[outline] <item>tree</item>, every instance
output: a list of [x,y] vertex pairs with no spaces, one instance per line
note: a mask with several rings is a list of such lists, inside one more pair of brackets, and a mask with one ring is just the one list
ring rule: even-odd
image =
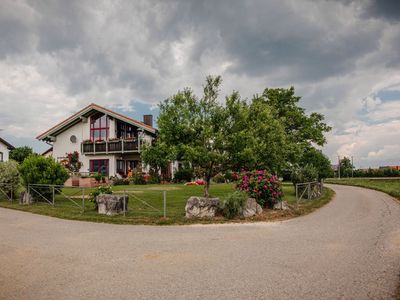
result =
[[20,182],[20,176],[18,170],[18,164],[15,160],[10,160],[6,162],[0,162],[0,187],[6,193],[10,196],[14,196],[16,193],[18,189]]
[[321,150],[319,150],[313,147],[310,147],[306,149],[306,150],[303,154],[300,160],[300,165],[303,167],[307,165],[311,165],[317,169],[318,171],[318,177],[319,179],[323,179],[331,177],[333,177],[333,171],[331,165],[331,163],[327,156],[324,155]]
[[18,162],[18,163],[22,163],[29,155],[33,154],[33,149],[27,146],[22,146],[24,147],[18,147],[10,151],[10,159],[12,159]]
[[203,87],[203,94],[201,99],[194,95],[193,91],[187,88],[160,104],[160,114],[158,119],[159,131],[159,142],[164,143],[173,157],[173,159],[190,161],[193,168],[198,168],[205,179],[204,195],[208,198],[211,178],[217,174],[221,169],[226,161],[225,143],[226,139],[226,135],[224,131],[224,123],[225,114],[223,108],[217,99],[221,82],[221,77],[208,76]]
[[171,160],[169,155],[168,148],[165,144],[161,143],[155,143],[154,145],[148,144],[143,145],[141,152],[141,158],[144,163],[150,166],[154,173],[154,174],[158,174],[167,168]]
[[298,106],[301,97],[295,95],[295,91],[294,87],[287,89],[282,88],[272,89],[265,89],[261,96],[256,95],[254,101],[258,101],[266,103],[272,108],[272,112],[277,120],[283,125],[286,135],[286,152],[287,162],[293,165],[299,162],[302,153],[308,148],[312,147],[314,145],[323,146],[326,142],[325,133],[330,131],[331,127],[324,123],[324,115],[317,113],[311,113],[309,116],[305,114],[305,109]]
[[352,171],[354,168],[354,167],[351,162],[351,161],[348,157],[344,157],[344,158],[340,160],[340,173],[341,177],[351,177],[352,175]]

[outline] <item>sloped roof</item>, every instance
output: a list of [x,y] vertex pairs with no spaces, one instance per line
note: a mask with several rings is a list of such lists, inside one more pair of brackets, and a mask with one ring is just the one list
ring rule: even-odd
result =
[[96,104],[92,103],[76,113],[46,131],[35,137],[39,140],[44,140],[49,139],[50,136],[54,136],[68,128],[80,122],[82,117],[86,117],[90,115],[94,111],[98,111],[113,117],[117,119],[138,127],[146,131],[154,134],[156,133],[156,129],[139,121],[133,119],[111,110]]
[[7,146],[8,149],[11,150],[15,149],[15,147],[0,137],[0,143],[1,143]]

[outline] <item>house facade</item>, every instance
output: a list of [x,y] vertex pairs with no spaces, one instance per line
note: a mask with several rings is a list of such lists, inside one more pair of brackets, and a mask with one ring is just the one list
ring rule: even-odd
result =
[[7,161],[9,160],[9,152],[15,148],[9,143],[0,137],[0,162]]
[[86,173],[99,172],[106,176],[126,176],[129,169],[140,169],[145,170],[140,158],[141,147],[146,143],[152,143],[156,135],[156,129],[153,127],[151,115],[145,115],[143,122],[138,121],[125,116],[93,103],[92,103],[67,119],[56,125],[45,132],[36,137],[39,140],[48,143],[53,149],[47,153],[60,162],[66,159],[67,155],[76,151],[79,153],[79,160],[82,164],[80,173]]

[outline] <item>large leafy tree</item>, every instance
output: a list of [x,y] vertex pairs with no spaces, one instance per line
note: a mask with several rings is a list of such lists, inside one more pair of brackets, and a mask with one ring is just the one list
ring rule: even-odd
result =
[[270,106],[276,119],[283,125],[286,136],[287,163],[292,164],[298,163],[302,153],[314,145],[323,146],[326,142],[325,133],[330,131],[332,129],[324,122],[324,115],[317,113],[313,113],[307,115],[304,108],[302,108],[298,105],[301,97],[295,95],[295,91],[294,87],[287,89],[282,88],[270,89],[265,89],[262,95],[255,97],[254,101],[264,102]]
[[300,163],[301,166],[311,165],[317,169],[318,171],[318,177],[319,179],[323,179],[331,177],[333,177],[333,170],[331,166],[331,163],[327,156],[322,153],[322,151],[317,149],[313,147],[310,147],[306,149],[301,158]]
[[166,170],[171,159],[171,156],[165,143],[156,143],[153,145],[149,145],[151,144],[144,145],[141,151],[141,158],[145,164],[150,166],[155,174],[157,174],[162,171]]
[[33,149],[27,146],[22,146],[24,147],[18,147],[10,151],[10,159],[12,159],[18,162],[18,163],[22,163],[25,159],[26,158],[32,154],[33,154]]
[[351,158],[345,157],[341,159],[340,160],[340,173],[342,177],[348,177],[352,176],[352,171],[354,168],[350,159]]
[[203,176],[206,182],[204,191],[204,195],[208,198],[209,194],[210,179],[214,176],[222,169],[227,159],[225,148],[226,135],[224,131],[224,120],[226,115],[222,106],[217,100],[221,81],[221,76],[213,77],[209,75],[203,88],[203,96],[197,97],[190,88],[180,92],[160,104],[160,114],[158,119],[159,133],[159,142],[164,144],[169,148],[175,159],[189,161],[193,168],[200,169]]

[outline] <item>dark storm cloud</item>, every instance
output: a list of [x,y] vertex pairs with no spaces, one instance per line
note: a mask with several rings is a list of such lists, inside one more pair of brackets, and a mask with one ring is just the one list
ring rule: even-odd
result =
[[372,0],[366,7],[365,12],[366,16],[373,17],[381,18],[394,22],[399,22],[400,20],[400,1],[396,0]]

